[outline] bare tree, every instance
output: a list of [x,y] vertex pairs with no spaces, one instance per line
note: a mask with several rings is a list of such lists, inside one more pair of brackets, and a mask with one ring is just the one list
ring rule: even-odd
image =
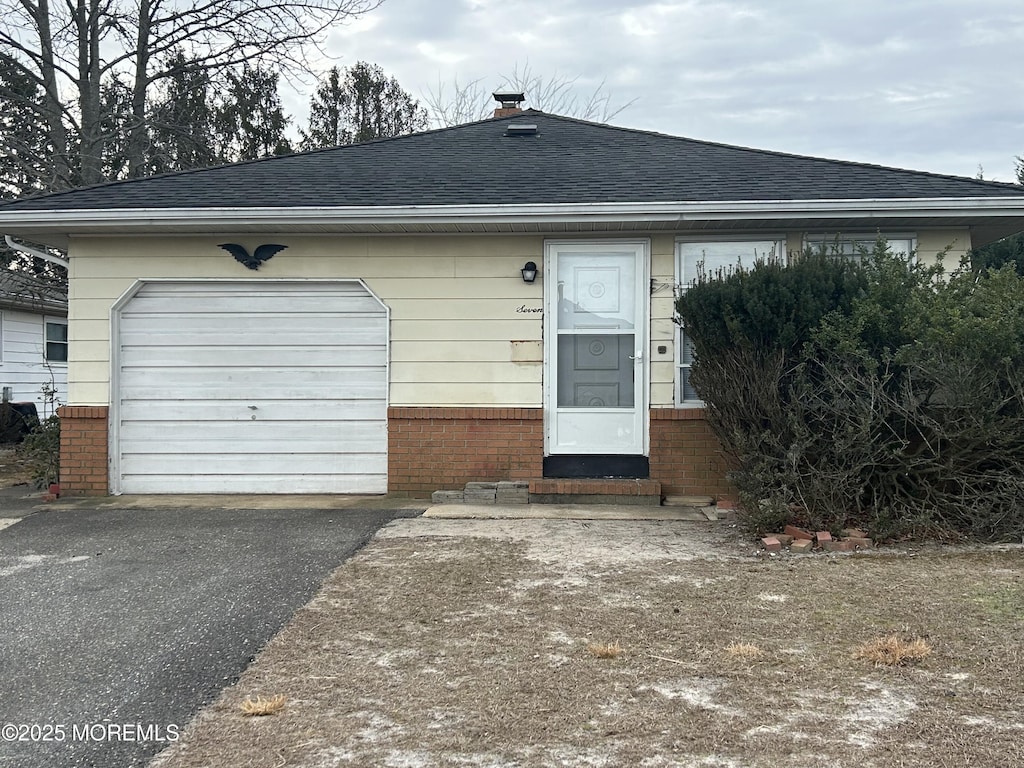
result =
[[128,176],[146,173],[146,149],[148,142],[147,97],[155,84],[174,74],[168,63],[179,50],[195,66],[215,73],[250,61],[289,76],[310,70],[305,54],[318,49],[328,28],[376,7],[382,0],[282,0],[266,3],[253,0],[69,0],[53,4],[48,0],[0,0],[0,63],[39,88],[38,100],[27,99],[22,92],[0,85],[0,101],[30,109],[44,126],[52,149],[52,178],[46,186],[56,189],[102,181],[105,145],[110,138],[104,124],[111,125],[103,114],[103,84],[118,78],[131,89],[125,155]]
[[503,75],[495,88],[489,90],[484,87],[482,79],[477,79],[461,85],[456,77],[451,84],[440,83],[424,99],[434,124],[443,127],[487,118],[493,112],[491,90],[524,93],[529,106],[545,112],[606,123],[633,104],[636,98],[620,104],[613,103],[612,95],[606,90],[606,83],[603,79],[592,91],[582,91],[578,85],[579,77],[565,77],[556,73],[549,77],[535,72],[527,62],[521,68],[517,63],[510,74]]
[[431,123],[439,127],[447,127],[485,119],[492,114],[491,95],[484,87],[480,78],[461,85],[457,77],[450,83],[445,83],[439,80],[436,89],[428,91],[423,99],[430,116]]

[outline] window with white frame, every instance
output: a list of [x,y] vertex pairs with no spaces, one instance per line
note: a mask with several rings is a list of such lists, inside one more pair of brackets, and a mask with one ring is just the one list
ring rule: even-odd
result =
[[67,322],[47,319],[45,323],[45,359],[51,363],[66,363],[68,359],[68,329]]
[[[678,241],[676,265],[677,281],[680,292],[685,292],[703,274],[713,276],[751,267],[755,262],[785,259],[785,239],[780,237],[744,240],[736,239]],[[693,360],[693,344],[681,326],[677,332],[676,404],[688,404],[699,405],[701,401],[690,383],[690,370]]]
[[[810,234],[806,236],[804,242],[805,246],[815,252],[823,251],[827,254],[841,256],[855,260],[859,260],[865,253],[871,253],[874,249],[880,234],[832,234]],[[894,255],[901,254],[908,258],[912,255],[916,247],[916,237],[911,234],[884,234],[880,235],[885,239],[889,248]]]

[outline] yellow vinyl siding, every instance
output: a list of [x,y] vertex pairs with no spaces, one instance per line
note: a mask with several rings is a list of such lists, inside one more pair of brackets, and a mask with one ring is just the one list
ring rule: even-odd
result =
[[932,261],[948,247],[949,251],[944,254],[942,262],[946,273],[956,269],[962,259],[970,249],[971,245],[970,232],[963,230],[926,230],[917,232],[917,257],[923,261]]
[[[653,291],[651,298],[651,326],[649,335],[648,356],[650,363],[650,407],[671,407],[674,402],[674,379],[675,371],[673,350],[675,345],[674,303],[675,265],[675,240],[672,234],[660,234],[653,237],[651,243],[651,271]],[[667,355],[657,355],[656,350],[658,344],[668,344]]]
[[[362,279],[391,310],[391,376],[390,399],[391,405],[541,407],[543,371],[540,354],[524,354],[522,342],[542,341],[543,314],[529,311],[543,307],[543,273],[533,285],[523,284],[519,272],[525,261],[543,262],[544,236],[540,235],[300,236],[259,234],[206,237],[75,237],[71,244],[70,332],[68,402],[77,405],[105,405],[109,403],[110,306],[140,278],[191,279]],[[648,351],[651,407],[674,406],[674,326],[675,232],[651,235],[651,322]],[[952,243],[953,247],[944,264],[951,270],[970,246],[970,233],[962,228],[917,232],[919,257],[928,259]],[[263,243],[279,242],[289,246],[254,272],[241,266],[216,244],[235,241],[251,248]],[[802,249],[803,232],[790,232],[786,241],[791,254]],[[657,346],[667,344],[667,353],[657,354]]]
[[[526,260],[541,261],[544,238],[515,236],[302,237],[263,235],[228,235],[218,237],[76,238],[70,248],[74,289],[70,301],[75,336],[69,368],[69,402],[85,405],[105,405],[109,398],[109,319],[111,306],[138,278],[209,279],[361,278],[391,308],[391,401],[392,405],[539,406],[542,401],[542,365],[538,362],[512,362],[512,341],[539,341],[542,336],[542,314],[516,310],[542,307],[542,284],[525,285],[518,272]],[[238,242],[250,247],[267,242],[283,242],[289,246],[254,272],[244,268],[216,243]]]

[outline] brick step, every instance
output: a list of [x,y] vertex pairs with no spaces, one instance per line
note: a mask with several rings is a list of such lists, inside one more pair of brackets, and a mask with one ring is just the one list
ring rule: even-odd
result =
[[505,504],[525,503],[544,504],[602,504],[659,506],[661,502],[661,483],[655,480],[640,479],[577,478],[572,479],[545,478],[526,481],[498,482],[493,483],[481,482],[467,483],[463,491],[436,491],[432,498],[435,503]]
[[646,479],[572,478],[544,478],[531,480],[529,484],[530,499],[531,503],[570,504],[600,504],[661,506],[661,481]]

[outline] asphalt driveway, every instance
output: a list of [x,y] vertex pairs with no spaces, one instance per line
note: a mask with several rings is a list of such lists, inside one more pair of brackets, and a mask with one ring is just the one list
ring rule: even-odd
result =
[[416,515],[417,509],[217,509],[180,507],[50,509],[32,514],[0,533],[0,767],[138,766],[173,740],[194,714],[241,674],[253,657],[311,596],[331,571],[370,539],[379,527],[395,517]]

